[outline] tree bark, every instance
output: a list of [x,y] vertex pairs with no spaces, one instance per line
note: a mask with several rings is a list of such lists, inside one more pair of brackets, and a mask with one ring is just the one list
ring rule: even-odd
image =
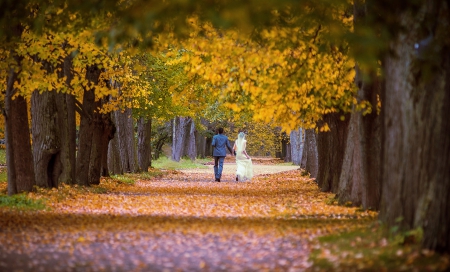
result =
[[13,103],[12,98],[14,94],[14,90],[13,85],[17,78],[17,74],[14,70],[12,67],[9,72],[6,91],[5,96],[5,108],[3,112],[5,127],[6,156],[7,170],[7,181],[8,195],[18,194],[17,188],[16,171],[16,167],[14,158],[13,133],[13,124],[16,122],[12,120],[12,111]]
[[364,209],[370,209],[379,210],[381,195],[381,118],[377,112],[377,108],[378,98],[381,91],[381,87],[382,81],[378,76],[372,75],[373,82],[369,83],[364,83],[359,93],[361,100],[369,101],[372,106],[372,112],[362,116],[362,114],[358,113],[361,125],[358,129],[361,149],[362,167],[363,174],[362,183],[362,205]]
[[88,181],[90,185],[96,185],[100,184],[100,179],[102,171],[102,157],[103,145],[108,145],[108,140],[104,143],[102,137],[104,133],[105,127],[103,123],[102,116],[96,109],[101,108],[102,105],[101,100],[95,102],[92,122],[93,126],[92,136],[91,143],[91,151],[89,163]]
[[359,131],[361,120],[361,116],[357,113],[353,113],[350,118],[349,125],[349,129],[347,138],[344,158],[340,177],[337,195],[338,202],[341,204],[345,204],[351,202],[353,206],[358,206],[362,204],[362,187],[363,171],[362,167],[363,159],[361,156],[361,148],[359,136]]
[[176,117],[173,121],[173,128],[172,151],[172,160],[176,161],[180,161],[181,157],[187,154],[187,151],[185,151],[189,149],[185,147],[188,145],[186,144],[190,130],[190,118],[182,117]]
[[152,150],[151,146],[152,120],[147,120],[142,117],[139,118],[137,123],[138,127],[138,133],[137,131],[138,141],[138,161],[140,169],[145,172],[148,172],[148,169],[151,165]]
[[305,148],[307,159],[306,157],[305,170],[310,173],[310,177],[316,179],[318,174],[318,169],[319,165],[318,158],[317,143],[316,139],[317,135],[314,130],[315,129],[307,129],[305,133],[306,135],[305,143],[307,147],[308,148]]
[[212,144],[212,140],[214,133],[214,129],[210,122],[207,127],[206,137],[205,142],[205,152],[206,156],[212,156],[213,152]]
[[134,124],[131,109],[127,109],[124,112],[118,111],[115,112],[116,135],[118,138],[118,143],[121,161],[122,172],[135,173],[139,172],[139,166],[137,160],[136,144],[134,137]]
[[[33,159],[31,146],[29,125],[28,120],[28,108],[26,99],[22,96],[18,95],[15,99],[11,101],[10,115],[11,117],[8,121],[12,122],[11,134],[12,138],[12,144],[14,155],[14,162],[16,182],[16,193],[24,192],[28,192],[32,191],[35,184],[35,179]],[[11,143],[7,142],[7,145]]]
[[[305,130],[305,135],[304,146],[302,154],[301,162],[300,164],[300,168],[306,169],[306,166],[308,154],[307,137],[307,133],[306,135],[307,130]],[[316,154],[317,156],[317,151]]]
[[157,138],[154,142],[154,155],[153,159],[157,160],[162,152],[162,148],[165,143],[169,141],[172,129],[172,122],[167,122],[167,123],[157,129],[156,138]]
[[[391,42],[390,47],[393,54],[386,57],[385,62],[386,87],[382,97],[384,108],[383,118],[382,161],[382,178],[383,182],[380,215],[380,219],[389,226],[399,225],[403,229],[422,228],[424,233],[422,242],[424,247],[440,251],[450,252],[450,142],[450,120],[448,114],[450,106],[450,46],[448,38],[449,10],[448,1],[425,1],[418,12],[402,11],[396,16],[405,30]],[[431,42],[426,43],[421,42],[429,36],[432,30]],[[430,25],[435,27],[429,30]]]
[[[381,149],[381,135],[380,118],[378,112],[377,105],[381,90],[381,79],[373,71],[369,76],[370,80],[366,80],[358,66],[355,67],[356,73],[355,81],[358,87],[357,98],[359,102],[366,101],[370,103],[372,110],[370,113],[364,115],[360,112],[354,109],[350,117],[349,130],[345,151],[344,160],[341,172],[337,196],[340,203],[345,203],[350,202],[356,206],[362,205],[364,209],[373,209],[378,210],[379,206],[381,191],[380,171]],[[355,29],[359,28],[362,21],[365,17],[367,8],[363,1],[355,1],[354,6],[354,25]]]
[[[95,101],[95,88],[88,90],[84,90],[82,109],[83,113],[80,118],[79,139],[79,144],[77,160],[76,171],[77,184],[84,186],[90,186],[89,174],[92,150],[93,133],[95,129],[94,117]],[[88,66],[86,72],[86,78],[95,85],[97,85],[101,70],[96,66]]]
[[[111,173],[115,175],[123,175],[123,171],[119,148],[119,138],[118,134],[115,134],[115,136],[109,143],[108,154],[107,158],[108,168],[110,172]],[[111,112],[113,113],[110,113],[110,117],[114,117],[115,116],[115,112]],[[112,123],[115,125],[116,129],[117,127],[116,123]],[[113,120],[116,118],[112,118]]]
[[292,162],[291,147],[291,143],[289,142],[285,142],[283,145],[285,150],[285,154],[284,159],[285,162]]
[[[28,108],[26,99],[21,95],[16,95],[17,91],[14,87],[14,83],[18,80],[18,71],[21,66],[21,58],[17,56],[13,50],[11,50],[11,56],[15,59],[15,64],[10,66],[5,94],[5,108],[3,112],[5,120],[6,153],[8,182],[8,195],[24,192],[28,192],[32,191],[35,184],[34,168],[28,119]],[[22,26],[18,25],[13,25],[10,30],[17,35],[15,37],[20,37],[23,30]]]
[[302,130],[301,128],[297,129],[299,130],[291,131],[290,135],[290,139],[291,153],[292,163],[295,165],[299,165],[300,167],[303,151],[303,139]]
[[[61,168],[61,172],[58,179],[58,184],[62,183],[71,184],[75,184],[75,154],[75,135],[71,135],[71,133],[75,134],[75,123],[74,112],[69,113],[70,109],[74,111],[74,107],[68,104],[68,100],[67,99],[69,95],[61,93],[55,94],[57,112],[58,114],[59,135],[60,143],[59,150],[60,148],[59,157]],[[73,119],[69,116],[73,115]]]
[[192,118],[188,118],[190,119],[189,123],[186,128],[189,131],[185,134],[187,134],[187,153],[186,155],[193,161],[196,159],[197,155],[196,135],[196,131],[195,124],[194,120]]
[[[279,135],[281,135],[281,146],[280,157],[278,157],[282,159],[286,162],[288,162],[292,161],[290,150],[289,138],[288,138],[286,133],[284,132],[283,132]],[[289,152],[288,150],[289,148]]]
[[[206,150],[206,143],[207,135],[206,131],[200,131],[200,132],[196,130],[195,133],[196,148],[197,152],[197,157],[202,159],[206,157],[207,155]],[[208,123],[209,122],[203,119],[200,121],[203,126],[206,127]]]
[[[30,128],[29,130],[27,103],[24,97],[19,95],[12,99],[16,91],[13,86],[17,78],[17,74],[12,67],[8,76],[7,86],[5,96],[5,109],[4,113],[5,119],[6,155],[8,171],[8,195],[32,191],[35,184],[34,168],[30,137]],[[20,66],[20,60],[17,59],[17,62]]]
[[101,142],[102,143],[101,148],[101,176],[105,177],[109,177],[110,176],[109,172],[108,161],[108,154],[109,142],[113,139],[115,138],[116,128],[115,124],[114,123],[111,118],[111,114],[102,114],[103,128]]
[[[71,165],[66,167],[65,166],[65,170],[70,171],[70,177],[62,181],[72,184],[76,184],[76,153],[77,149],[76,142],[76,118],[75,99],[74,95],[70,94],[57,94],[57,106],[65,104],[64,109],[58,109],[61,124],[62,128],[68,126],[62,132],[61,138],[63,143],[67,143],[61,146],[61,156],[63,159],[63,164],[66,165],[67,164],[66,160],[68,160],[68,165]],[[70,88],[71,81],[73,77],[72,64],[72,58],[69,54],[64,60],[63,67],[64,76],[66,77],[66,83]],[[62,174],[62,177],[66,177],[66,174]]]
[[59,121],[55,92],[46,91],[40,94],[38,91],[33,91],[31,102],[32,115],[33,156],[34,160],[36,186],[50,188],[58,188],[60,176],[63,170],[63,166],[61,162],[61,145],[62,143],[60,138],[61,132],[60,119]]
[[317,138],[318,160],[319,163],[317,180],[318,184],[322,191],[337,193],[339,184],[339,180],[342,167],[345,149],[345,144],[347,137],[349,116],[346,116],[345,122],[340,120],[341,113],[332,113],[324,116],[323,121],[329,125],[331,131],[325,132],[320,132]]

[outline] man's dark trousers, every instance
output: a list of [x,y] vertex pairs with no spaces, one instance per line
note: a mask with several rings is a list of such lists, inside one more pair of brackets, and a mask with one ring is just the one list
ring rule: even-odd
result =
[[214,168],[215,180],[219,182],[222,174],[224,160],[226,156],[226,149],[228,149],[232,154],[232,149],[227,136],[221,134],[220,130],[218,135],[214,135],[212,141],[213,150],[213,154],[215,161]]
[[216,180],[220,180],[222,173],[223,169],[223,165],[225,157],[223,156],[215,156],[214,159],[214,170],[215,178]]

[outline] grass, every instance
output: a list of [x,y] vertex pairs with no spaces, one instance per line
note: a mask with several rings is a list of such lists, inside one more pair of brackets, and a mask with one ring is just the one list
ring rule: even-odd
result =
[[122,175],[112,175],[111,178],[112,178],[120,183],[130,184],[131,185],[135,183],[135,177],[131,176],[129,175],[131,174],[126,174]]
[[178,162],[172,160],[166,157],[162,157],[157,160],[152,161],[152,165],[154,168],[161,169],[170,170],[187,169],[206,168],[208,167],[203,164],[212,160],[210,159],[196,159],[195,161],[191,161],[190,159],[183,158]]
[[1,167],[0,170],[0,183],[6,183],[7,181],[7,174],[6,167]]
[[[7,181],[7,174],[6,167],[0,167],[0,183],[6,183]],[[6,150],[1,148],[0,149],[0,165],[6,165]]]
[[364,228],[342,233],[334,234],[320,237],[317,245],[310,257],[315,271],[327,271],[331,270],[344,271],[361,271],[409,271],[413,270],[422,271],[447,271],[450,267],[450,256],[441,254],[420,248],[420,243],[422,236],[422,232],[417,230],[401,233],[399,232],[393,233],[389,231],[377,222],[368,228]]
[[151,179],[155,177],[159,177],[163,175],[163,173],[160,169],[154,168],[150,168],[148,172],[132,173],[126,173],[122,175],[112,175],[111,177],[115,182],[132,185],[135,184],[135,181],[141,179]]
[[15,194],[17,195],[10,196],[4,195],[0,195],[0,207],[9,207],[10,209],[25,210],[43,210],[47,208],[45,204],[45,201],[41,199],[34,199],[28,198],[27,194]]
[[4,148],[0,148],[0,165],[6,165],[6,150]]
[[[291,162],[281,162],[283,163],[279,163],[276,165],[285,166],[293,166],[295,165]],[[300,169],[300,166],[299,167]]]

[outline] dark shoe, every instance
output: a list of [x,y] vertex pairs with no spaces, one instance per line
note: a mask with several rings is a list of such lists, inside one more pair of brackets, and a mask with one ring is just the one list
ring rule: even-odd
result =
[[220,182],[220,179],[217,179],[217,182]]
[[236,181],[238,181],[238,176],[236,176]]

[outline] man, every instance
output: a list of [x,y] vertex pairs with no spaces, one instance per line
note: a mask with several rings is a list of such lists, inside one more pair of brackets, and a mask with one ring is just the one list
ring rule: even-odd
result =
[[212,143],[213,149],[214,163],[214,167],[215,181],[220,182],[221,174],[222,176],[223,166],[224,160],[226,156],[226,151],[225,147],[227,147],[231,154],[233,154],[231,146],[227,136],[223,135],[223,128],[219,127],[221,128],[218,128],[218,134],[214,136],[213,135]]

